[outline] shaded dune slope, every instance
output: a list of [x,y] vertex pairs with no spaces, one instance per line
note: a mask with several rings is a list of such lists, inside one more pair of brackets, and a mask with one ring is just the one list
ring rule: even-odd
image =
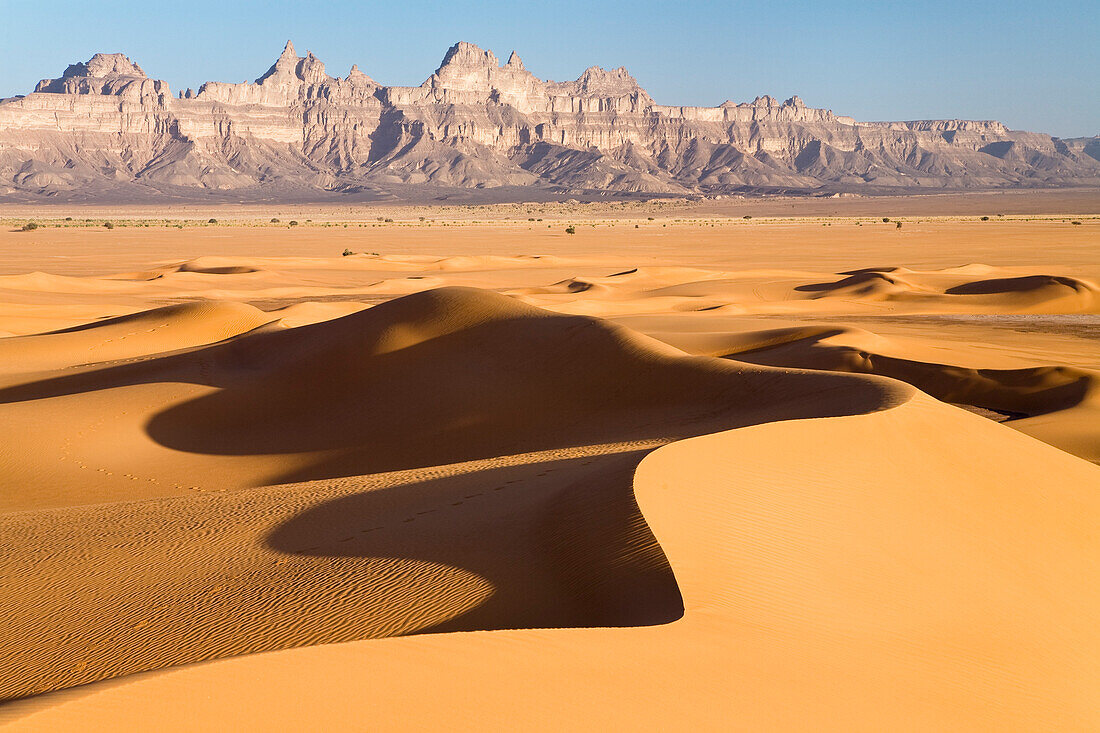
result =
[[714,355],[761,365],[880,375],[906,382],[943,401],[995,411],[1009,419],[1006,424],[1093,462],[1100,462],[1100,370],[1066,366],[1041,366],[1012,369],[982,369],[893,356],[891,352],[905,352],[886,339],[864,330],[850,327],[809,326],[734,333],[678,333],[656,332],[652,335],[691,353]]
[[812,298],[852,298],[870,300],[894,300],[929,306],[964,308],[968,310],[997,310],[1008,309],[1023,313],[1094,313],[1100,311],[1100,287],[1088,280],[1064,276],[1038,275],[980,278],[993,272],[983,273],[973,265],[936,271],[920,271],[897,267],[863,269],[842,273],[843,277],[835,282],[806,284],[795,287],[798,293],[812,293]]
[[[0,388],[0,417],[4,417],[5,498],[14,508],[51,505],[56,508],[11,512],[0,518],[11,548],[1,559],[5,609],[0,695],[15,698],[134,672],[263,650],[427,631],[584,626],[629,626],[670,622],[683,612],[676,581],[632,497],[632,471],[645,452],[673,440],[757,423],[875,411],[909,400],[910,388],[875,378],[774,369],[688,355],[651,338],[593,319],[552,314],[488,291],[452,288],[420,293],[341,318],[295,329],[254,331],[222,342],[120,363],[98,363]],[[50,439],[23,437],[13,424],[52,425]],[[118,422],[87,434],[109,409],[120,414]],[[62,339],[88,330],[40,337]]]

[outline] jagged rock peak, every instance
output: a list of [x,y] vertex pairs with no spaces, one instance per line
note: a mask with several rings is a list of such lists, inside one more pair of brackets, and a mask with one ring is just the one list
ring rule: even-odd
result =
[[444,57],[437,72],[442,72],[450,67],[499,67],[499,62],[496,56],[490,51],[484,50],[472,43],[461,41],[450,47]]
[[300,79],[308,83],[317,84],[327,82],[329,78],[325,71],[324,63],[319,60],[312,52],[307,51],[307,56],[299,60],[295,72],[296,76]]
[[256,83],[261,83],[270,78],[277,76],[295,75],[299,60],[294,47],[292,41],[288,40],[282,52],[274,64],[260,77],[256,79]]
[[368,75],[361,71],[357,64],[353,64],[345,80],[356,85],[360,85],[379,86],[377,82]]
[[506,68],[510,68],[518,70],[525,70],[525,67],[517,52],[513,50],[510,55],[506,63]]
[[105,54],[96,52],[87,62],[70,65],[63,74],[63,78],[80,77],[86,77],[101,78],[111,76],[125,76],[147,78],[145,72],[135,63],[122,53]]
[[267,72],[255,81],[259,84],[272,85],[293,84],[295,79],[311,84],[321,84],[331,80],[325,72],[324,64],[309,50],[304,58],[298,56],[292,43],[289,39],[280,56]]
[[796,95],[784,101],[783,106],[790,106],[794,107],[803,108],[806,106],[801,98]]
[[159,93],[168,89],[166,83],[158,80],[151,80],[140,67],[123,54],[119,53],[106,54],[97,52],[88,61],[69,65],[61,77],[54,79],[42,79],[35,88],[35,92],[62,93],[94,93],[113,94],[125,89],[154,91]]
[[586,94],[627,94],[642,91],[640,86],[624,67],[609,70],[596,66],[592,66],[585,70],[576,82],[578,90]]

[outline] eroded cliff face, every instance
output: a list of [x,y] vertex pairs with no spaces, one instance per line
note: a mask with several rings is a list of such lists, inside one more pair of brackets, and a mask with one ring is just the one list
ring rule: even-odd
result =
[[767,96],[740,105],[729,101],[715,108],[658,105],[625,69],[588,68],[575,82],[542,81],[529,72],[514,51],[503,65],[492,52],[461,42],[447,52],[438,70],[418,87],[383,87],[354,66],[345,78],[330,76],[312,52],[300,58],[289,41],[274,65],[253,83],[209,82],[173,98],[165,82],[149,78],[140,67],[121,54],[97,54],[87,62],[71,65],[60,78],[43,80],[31,95],[0,101],[0,194],[78,192],[86,199],[139,187],[185,197],[190,190],[265,191],[277,196],[308,198],[311,192],[387,192],[416,184],[456,188],[522,186],[573,194],[592,190],[673,194],[733,192],[750,188],[833,190],[1081,185],[1100,183],[1100,162],[1089,146],[1069,144],[1046,135],[1010,131],[998,122],[955,120],[867,123],[806,106],[797,96],[782,102]]

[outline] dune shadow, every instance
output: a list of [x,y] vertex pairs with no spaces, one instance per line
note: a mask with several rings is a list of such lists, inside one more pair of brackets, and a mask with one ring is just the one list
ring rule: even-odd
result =
[[[540,461],[397,485],[335,498],[298,514],[272,531],[265,540],[270,547],[289,554],[364,558],[398,567],[410,561],[427,564],[409,575],[381,572],[384,579],[360,602],[371,606],[362,616],[377,622],[359,630],[365,636],[501,629],[656,625],[680,619],[684,607],[672,570],[633,498],[632,471],[648,450],[623,453]],[[454,567],[488,582],[491,592],[454,616],[469,579],[454,580],[450,573]],[[394,627],[394,610],[403,622]],[[439,597],[453,599],[440,607]]]
[[945,292],[950,295],[1004,295],[1016,293],[1025,293],[1045,288],[1061,286],[1077,292],[1083,292],[1093,289],[1085,281],[1070,277],[1046,275],[1030,275],[1024,276],[977,280],[948,288]]
[[855,286],[868,286],[899,285],[900,281],[895,276],[883,271],[869,269],[842,273],[847,276],[829,283],[813,283],[796,286],[792,290],[799,292],[808,292],[825,293]]

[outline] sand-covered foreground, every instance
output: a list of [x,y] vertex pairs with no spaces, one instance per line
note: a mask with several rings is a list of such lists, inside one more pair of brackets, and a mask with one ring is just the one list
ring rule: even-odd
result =
[[0,328],[0,628],[0,718],[14,730],[479,727],[567,727],[1086,730],[1100,726],[1100,589],[1100,549],[1100,220],[1050,220],[882,222],[653,222],[543,229],[516,224],[384,227],[67,228],[1,233]]

